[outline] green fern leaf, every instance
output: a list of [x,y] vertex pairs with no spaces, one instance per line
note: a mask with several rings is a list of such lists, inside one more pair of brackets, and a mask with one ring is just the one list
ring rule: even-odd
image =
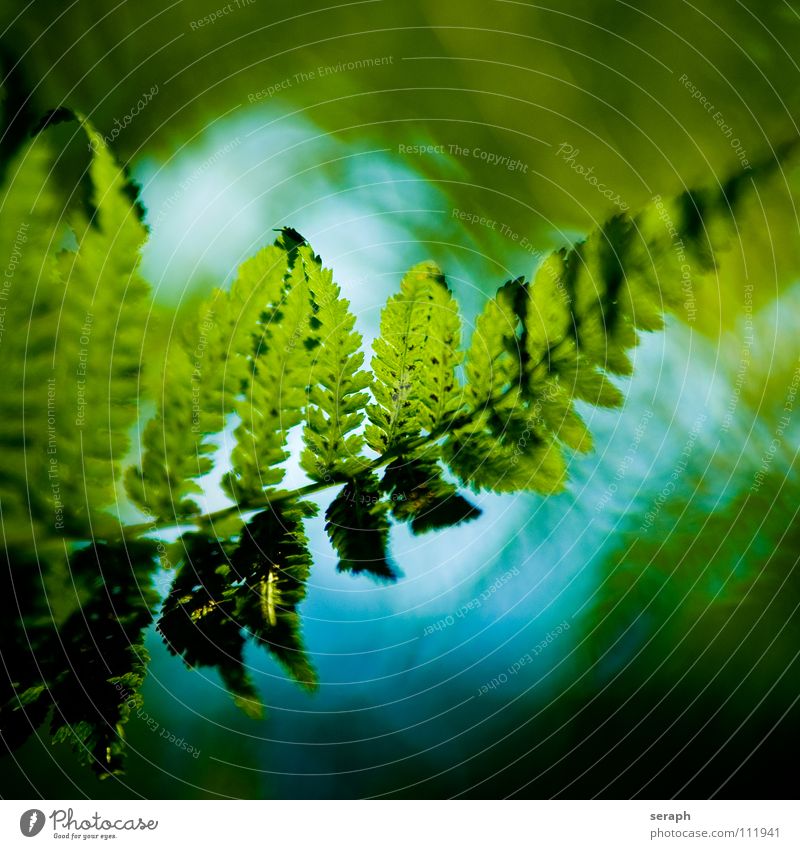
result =
[[139,468],[129,470],[127,481],[128,492],[140,507],[158,518],[166,520],[197,515],[201,509],[191,496],[203,493],[196,480],[212,470],[216,435],[222,432],[230,416],[237,411],[244,417],[253,410],[244,397],[253,394],[252,377],[257,370],[256,359],[269,336],[282,322],[281,301],[294,269],[301,238],[292,231],[284,231],[274,244],[263,249],[240,266],[237,276],[229,292],[215,290],[202,306],[193,320],[179,331],[169,348],[160,393],[159,414],[146,426],[143,438],[144,451]]
[[455,367],[460,362],[459,341],[460,318],[441,271],[434,263],[421,263],[410,270],[402,279],[400,292],[391,298],[382,313],[380,337],[374,342],[372,366],[375,377],[373,388],[376,403],[367,407],[371,425],[366,428],[367,443],[380,454],[395,449],[419,435],[422,429],[431,430],[444,424],[460,406],[460,390],[455,375]]
[[182,552],[178,569],[158,623],[158,630],[171,652],[182,657],[189,667],[210,666],[218,668],[223,682],[240,708],[252,718],[263,717],[263,703],[246,670],[243,657],[245,642],[242,632],[242,625],[235,616],[235,604],[225,596],[234,580],[230,563],[230,552],[223,543],[201,534],[186,534],[180,540]]
[[381,488],[388,493],[392,514],[398,521],[409,521],[412,533],[419,534],[436,529],[453,526],[478,518],[482,512],[458,493],[455,486],[443,479],[439,464],[428,459],[398,459],[388,465],[381,482]]
[[58,265],[65,286],[59,339],[54,356],[72,372],[59,380],[77,401],[74,430],[70,427],[60,440],[65,449],[81,458],[80,466],[68,469],[76,476],[67,480],[76,493],[83,491],[87,509],[108,505],[115,500],[115,479],[119,477],[119,463],[129,449],[130,431],[137,417],[149,288],[139,274],[140,250],[148,235],[127,193],[127,180],[98,133],[83,122],[94,153],[90,167],[95,213],[89,222],[74,214],[70,219],[78,239],[77,251],[60,253]]
[[377,403],[367,408],[372,423],[367,429],[367,440],[374,451],[396,453],[400,458],[386,471],[381,487],[395,496],[390,508],[397,519],[411,522],[414,533],[477,516],[476,509],[454,494],[454,487],[443,480],[437,461],[440,450],[434,438],[446,432],[464,405],[464,392],[455,373],[464,356],[460,346],[461,323],[458,309],[440,269],[431,262],[414,266],[402,280],[400,293],[389,300],[381,319],[381,336],[374,344],[373,368],[377,377],[373,389]]
[[332,481],[363,470],[365,463],[359,456],[363,443],[363,434],[354,432],[362,423],[371,380],[370,374],[361,368],[364,358],[361,348],[361,335],[354,330],[355,318],[349,310],[349,302],[341,298],[340,288],[333,282],[332,272],[322,268],[319,260],[309,248],[302,248],[301,252],[315,309],[313,319],[319,344],[314,351],[309,380],[307,416],[303,435],[306,446],[300,464],[314,481]]
[[518,313],[518,301],[527,297],[526,285],[519,279],[506,284],[486,306],[478,319],[466,360],[467,404],[471,421],[450,435],[443,447],[445,461],[461,481],[476,490],[487,489],[502,492],[529,489],[548,494],[561,491],[565,485],[566,469],[562,455],[551,434],[543,427],[540,409],[530,404],[523,369],[521,330],[522,326]]
[[238,502],[245,500],[257,503],[267,490],[279,484],[286,471],[279,466],[288,458],[286,443],[288,432],[303,420],[312,361],[310,349],[315,340],[311,326],[312,308],[309,283],[302,263],[296,263],[286,283],[285,295],[271,320],[262,322],[262,335],[257,344],[245,396],[236,406],[241,422],[235,433],[237,441],[231,456],[234,471],[226,476],[224,485],[229,494]]
[[[675,275],[676,236],[682,235],[681,250],[691,251],[701,269],[712,269],[729,224],[719,221],[722,204],[706,193],[694,192],[677,199],[667,212],[654,203],[634,219],[620,214],[569,251],[557,251],[541,265],[532,284],[520,280],[508,285],[487,305],[477,327],[467,361],[469,424],[452,435],[444,447],[446,459],[461,480],[479,489],[532,489],[546,494],[560,491],[567,476],[564,449],[582,452],[592,450],[591,434],[573,405],[579,399],[598,406],[619,407],[624,399],[609,375],[629,375],[634,369],[628,352],[638,344],[638,332],[661,329],[665,308],[677,309],[682,277]],[[659,263],[674,272],[664,282],[656,273]],[[679,226],[669,226],[673,214]]]
[[146,425],[142,439],[143,449],[139,466],[130,468],[126,475],[126,488],[131,499],[146,512],[163,521],[177,520],[200,513],[200,506],[188,496],[203,493],[195,479],[211,471],[212,463],[208,454],[210,450],[192,431],[195,411],[191,389],[193,379],[194,365],[185,347],[174,343],[167,349],[163,380],[159,390],[160,413]]
[[458,306],[447,285],[443,273],[430,262],[427,266],[429,275],[436,284],[430,287],[431,298],[429,323],[423,352],[420,357],[422,368],[417,374],[419,383],[415,393],[419,399],[422,427],[428,433],[438,433],[447,429],[464,404],[463,392],[456,371],[463,359],[461,347],[461,321]]
[[68,742],[76,749],[82,762],[89,764],[102,779],[123,770],[124,748],[124,726],[142,703],[140,690],[149,660],[144,644],[144,632],[150,626],[159,597],[150,584],[150,573],[156,546],[152,541],[129,541],[114,546],[98,544],[81,550],[71,557],[70,570],[79,575],[93,573],[99,576],[93,594],[59,629],[57,639],[37,656],[35,668],[40,670],[45,679],[35,687],[40,696],[20,709],[26,716],[39,705],[53,706],[51,731],[53,742]]
[[233,603],[234,618],[246,628],[259,644],[263,644],[295,680],[310,691],[317,688],[317,675],[304,650],[297,608],[304,598],[312,561],[303,527],[303,519],[316,515],[317,507],[309,502],[284,502],[260,513],[248,523],[232,559],[232,567],[241,582],[225,591],[224,598]]
[[367,573],[380,580],[393,581],[397,579],[397,573],[387,556],[389,530],[388,507],[382,493],[376,476],[369,471],[351,479],[333,500],[326,511],[326,531],[339,557],[338,569],[356,574]]
[[[63,289],[51,250],[63,228],[59,223],[64,206],[51,170],[54,157],[44,137],[40,136],[26,146],[8,166],[8,180],[0,210],[0,247],[9,264],[0,286],[0,344],[4,365],[4,390],[0,395],[0,440],[4,456],[0,477],[0,502],[3,514],[4,544],[30,544],[32,536],[40,539],[51,535],[57,507],[64,504],[59,491],[43,486],[28,487],[27,480],[49,481],[48,441],[56,435],[56,419],[48,421],[42,405],[54,376],[53,350],[55,345],[55,328]],[[39,415],[39,427],[25,427],[26,408],[35,401]],[[51,411],[55,410],[55,388],[51,388]]]
[[[0,439],[9,448],[0,481],[7,543],[35,535],[42,543],[59,532],[83,538],[104,533],[111,521],[102,510],[116,501],[115,483],[130,441],[129,432],[136,419],[142,345],[148,288],[137,272],[145,231],[131,202],[126,177],[89,123],[79,118],[93,150],[89,166],[93,212],[90,217],[67,201],[58,181],[59,167],[45,131],[32,140],[11,165],[0,220],[4,249],[13,260],[0,293],[3,310],[2,351],[6,365],[6,386],[0,405]],[[27,480],[47,482],[26,499]],[[71,232],[78,247],[74,250],[61,249]],[[26,518],[24,522],[12,522],[15,512]]]

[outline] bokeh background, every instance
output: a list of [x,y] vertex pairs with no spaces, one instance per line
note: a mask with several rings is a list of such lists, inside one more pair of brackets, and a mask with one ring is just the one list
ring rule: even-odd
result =
[[[529,495],[481,496],[481,520],[418,538],[393,528],[392,552],[404,575],[394,586],[339,574],[320,519],[308,525],[316,564],[303,610],[305,638],[322,684],[312,696],[293,685],[267,656],[254,650],[246,657],[270,712],[261,723],[238,713],[213,670],[186,670],[152,632],[144,712],[130,722],[128,774],[98,782],[67,749],[37,736],[1,764],[0,796],[65,798],[466,796],[783,797],[796,760],[800,639],[796,454],[800,438],[792,401],[798,385],[798,228],[792,171],[781,169],[759,189],[722,263],[695,286],[696,309],[641,341],[622,412],[585,409],[597,450],[572,462],[569,493],[545,499]],[[306,235],[351,300],[367,344],[375,335],[381,307],[409,265],[431,257],[443,267],[468,320],[502,281],[534,270],[546,252],[577,240],[614,213],[753,170],[798,136],[800,12],[793,3],[569,2],[547,6],[504,0],[271,4],[264,0],[100,3],[7,2],[0,13],[4,161],[45,111],[65,105],[90,117],[137,182],[150,231],[143,272],[155,289],[154,314],[186,310],[286,224]],[[592,168],[606,195],[578,171]],[[220,496],[210,487],[206,504],[216,507]]]

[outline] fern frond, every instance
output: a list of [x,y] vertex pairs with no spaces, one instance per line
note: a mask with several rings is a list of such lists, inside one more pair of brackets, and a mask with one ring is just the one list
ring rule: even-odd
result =
[[397,573],[387,556],[389,525],[387,514],[389,509],[382,493],[376,476],[369,471],[353,477],[333,500],[326,511],[326,531],[339,558],[338,569],[356,574],[365,572],[381,580],[396,581]]
[[447,289],[443,274],[435,264],[428,262],[415,266],[404,276],[399,293],[391,298],[382,312],[380,337],[373,344],[372,368],[375,376],[373,391],[376,403],[368,406],[368,415],[372,424],[365,429],[369,446],[381,454],[400,446],[419,435],[423,428],[430,430],[444,422],[460,406],[459,389],[454,371],[461,358],[458,347],[460,322],[455,304]]
[[122,772],[124,755],[124,726],[142,703],[140,692],[149,659],[144,643],[145,630],[151,623],[159,598],[149,581],[156,545],[150,540],[129,541],[114,545],[97,544],[76,552],[71,558],[70,569],[77,575],[95,574],[95,585],[90,598],[60,626],[56,640],[51,637],[47,649],[40,652],[29,666],[25,692],[3,710],[16,709],[30,722],[52,706],[51,733],[53,742],[69,742],[82,760],[103,778]]
[[466,395],[470,421],[450,435],[443,446],[443,454],[448,465],[461,481],[476,490],[489,489],[501,492],[531,489],[547,494],[560,491],[565,486],[566,470],[560,451],[542,425],[540,408],[529,402],[523,369],[521,330],[523,326],[518,314],[518,303],[527,296],[527,289],[523,280],[508,282],[486,305],[477,322],[467,357],[465,369],[467,380]]
[[362,470],[366,462],[358,457],[363,444],[363,434],[352,432],[361,425],[368,396],[366,392],[371,383],[371,375],[361,367],[365,358],[361,349],[362,336],[354,330],[355,318],[349,309],[349,302],[341,297],[340,288],[334,283],[331,270],[322,268],[320,261],[309,248],[302,248],[301,253],[314,306],[313,320],[319,344],[314,351],[309,380],[307,416],[303,434],[306,447],[302,454],[301,465],[314,481],[332,481]]
[[256,501],[269,489],[280,483],[286,471],[279,465],[288,458],[286,443],[288,431],[303,420],[307,398],[307,388],[312,360],[311,349],[316,341],[311,327],[312,305],[309,284],[302,262],[294,265],[286,284],[285,295],[270,320],[261,322],[262,334],[256,346],[245,397],[236,406],[241,422],[234,433],[237,441],[231,455],[233,471],[225,477],[224,487],[236,501],[249,500]]
[[144,450],[140,468],[129,470],[127,479],[128,493],[141,508],[161,519],[186,517],[198,514],[200,507],[190,496],[203,492],[195,480],[213,469],[214,436],[222,432],[229,417],[236,411],[248,415],[249,407],[242,400],[245,393],[252,392],[252,380],[260,348],[283,319],[280,307],[287,281],[294,268],[301,237],[287,230],[278,239],[241,265],[230,291],[215,290],[199,310],[195,319],[177,333],[167,352],[158,415],[146,425],[143,438]]
[[163,609],[157,628],[171,652],[181,656],[188,666],[212,666],[217,668],[236,705],[252,718],[263,717],[264,705],[244,665],[245,630],[274,657],[296,681],[308,689],[317,688],[316,675],[303,646],[297,608],[305,596],[311,561],[303,528],[303,520],[316,514],[315,506],[307,502],[292,501],[260,513],[235,534],[239,542],[214,540],[203,534],[188,534],[181,538],[180,566]]
[[[73,226],[79,237],[76,253],[62,252],[59,257],[59,268],[65,284],[64,303],[61,319],[61,337],[78,339],[77,363],[70,364],[69,391],[79,400],[76,418],[76,431],[70,435],[70,449],[82,458],[75,489],[86,488],[92,494],[83,497],[94,506],[110,504],[114,498],[115,477],[119,475],[119,463],[128,451],[131,428],[137,419],[140,373],[144,359],[143,346],[149,288],[139,273],[140,250],[148,235],[126,192],[126,180],[101,137],[87,125],[87,130],[94,153],[90,170],[96,211],[91,221],[82,222],[73,217]],[[69,343],[62,352],[60,343],[55,353],[58,359],[70,358]]]
[[150,541],[140,540],[117,546],[99,545],[82,550],[72,559],[76,571],[98,570],[102,577],[102,587],[97,590],[92,600],[69,619],[61,633],[61,644],[71,647],[67,657],[60,659],[61,666],[70,671],[49,691],[55,705],[52,731],[54,740],[70,740],[83,758],[103,777],[122,772],[124,755],[124,725],[142,704],[140,689],[150,660],[144,645],[145,630],[153,622],[153,613],[159,601],[158,595],[149,582],[156,545]]
[[234,617],[259,643],[263,644],[294,679],[307,689],[314,690],[318,686],[316,673],[307,656],[302,640],[298,607],[304,598],[312,561],[303,527],[303,519],[316,515],[317,507],[309,502],[290,501],[262,512],[248,523],[232,559],[232,567],[241,582],[225,591],[224,598],[233,602]]
[[[81,121],[93,151],[89,167],[94,212],[90,218],[69,205],[58,184],[54,155],[48,150],[47,131],[30,142],[9,170],[10,184],[2,205],[0,228],[7,255],[14,258],[13,271],[4,281],[4,360],[6,364],[6,386],[0,406],[0,439],[25,449],[9,452],[0,484],[5,517],[10,521],[28,479],[47,481],[23,508],[22,537],[36,530],[45,538],[57,530],[88,538],[89,516],[95,533],[101,531],[102,509],[115,502],[115,484],[137,414],[137,400],[148,288],[139,275],[140,249],[147,235],[129,198],[125,176],[102,141],[87,122]],[[77,250],[63,250],[68,221],[77,242]]]
[[392,515],[399,521],[408,521],[413,533],[418,534],[441,528],[454,526],[478,518],[482,511],[458,493],[457,488],[442,477],[442,470],[437,462],[426,459],[415,458],[410,460],[398,459],[388,465],[381,482],[381,488],[388,493]]
[[223,682],[240,708],[252,718],[260,718],[263,714],[263,704],[244,664],[244,640],[241,624],[235,616],[234,604],[225,596],[235,579],[231,571],[230,552],[224,543],[201,534],[186,534],[180,540],[182,550],[177,572],[162,610],[157,629],[171,652],[182,657],[188,667],[209,666],[218,668]]
[[464,405],[464,395],[456,371],[464,356],[460,346],[461,322],[459,312],[441,271],[435,264],[428,262],[413,267],[402,280],[400,293],[389,300],[381,318],[381,336],[374,344],[373,368],[376,376],[373,390],[377,403],[367,408],[372,423],[367,429],[367,440],[373,449],[383,454],[390,452],[398,455],[385,474],[380,488],[394,495],[390,508],[396,519],[411,522],[414,533],[459,522],[478,514],[475,509],[454,492],[454,488],[443,479],[437,461],[440,451],[435,439],[447,431]]
[[201,508],[190,496],[203,493],[196,479],[212,470],[212,461],[209,455],[213,448],[206,442],[205,434],[197,431],[199,421],[196,366],[186,346],[177,341],[167,347],[159,399],[160,411],[144,428],[140,466],[129,468],[126,474],[126,488],[129,496],[141,509],[158,519],[166,521],[186,518],[199,513]]
[[634,218],[619,214],[571,250],[555,252],[540,266],[532,284],[515,281],[513,294],[507,285],[486,307],[474,335],[467,362],[469,424],[452,435],[444,447],[447,460],[460,479],[478,489],[532,489],[546,494],[562,489],[566,472],[564,450],[587,451],[592,447],[591,434],[573,406],[577,399],[599,406],[619,407],[624,399],[610,377],[631,375],[633,368],[629,353],[638,343],[638,333],[662,329],[666,310],[678,311],[686,300],[686,267],[696,269],[690,285],[700,285],[704,274],[714,269],[732,234],[731,195],[723,191],[689,192],[669,203],[657,199]]
[[[0,477],[0,504],[3,516],[3,532],[6,545],[29,543],[31,539],[48,535],[53,524],[54,506],[48,487],[28,487],[27,480],[46,481],[48,472],[47,418],[42,414],[38,428],[25,427],[26,407],[35,401],[39,410],[53,372],[54,327],[57,321],[62,287],[52,251],[63,227],[59,223],[64,206],[51,171],[53,154],[41,135],[28,144],[10,164],[0,212],[0,249],[8,261],[8,272],[0,283],[0,304],[2,320],[0,342],[4,365],[4,390],[0,395],[0,442],[4,455]],[[53,418],[50,434],[55,433],[56,422]]]
[[427,433],[446,431],[463,404],[463,392],[456,371],[464,356],[461,346],[461,320],[458,306],[447,285],[443,273],[430,262],[427,266],[429,274],[436,284],[430,287],[431,299],[429,322],[423,351],[420,357],[422,368],[418,374],[420,387],[415,391],[419,397],[422,426]]

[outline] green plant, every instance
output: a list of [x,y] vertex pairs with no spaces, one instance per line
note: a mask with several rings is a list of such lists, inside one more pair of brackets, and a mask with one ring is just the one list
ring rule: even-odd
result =
[[[415,534],[476,519],[480,511],[461,490],[552,494],[565,489],[571,455],[591,450],[592,439],[577,406],[621,407],[624,397],[613,378],[630,375],[638,333],[660,330],[667,310],[680,314],[688,302],[683,266],[691,266],[693,287],[714,274],[756,190],[743,175],[720,187],[655,202],[633,217],[618,214],[583,242],[550,255],[532,278],[510,280],[487,302],[463,348],[460,312],[441,269],[429,261],[412,267],[386,306],[368,370],[350,305],[305,239],[289,227],[242,266],[229,291],[216,290],[193,318],[170,335],[160,381],[142,374],[149,312],[147,288],[139,273],[139,251],[146,234],[123,174],[99,134],[79,118],[90,144],[89,197],[81,204],[60,186],[46,132],[29,142],[12,165],[0,216],[2,251],[17,258],[6,301],[3,348],[9,376],[0,416],[5,457],[0,486],[4,541],[10,556],[2,626],[9,683],[1,700],[4,741],[14,746],[50,714],[53,739],[71,741],[102,776],[122,769],[123,725],[141,702],[139,690],[147,664],[142,635],[154,620],[168,648],[191,666],[216,666],[237,704],[254,717],[264,709],[242,659],[246,639],[264,646],[299,684],[313,690],[317,679],[302,642],[299,609],[312,565],[303,523],[317,512],[308,495],[337,489],[325,513],[326,529],[344,571],[396,579],[388,545],[390,522],[407,522]],[[204,514],[199,498],[216,456],[232,441],[221,484],[232,505]],[[159,564],[174,569],[173,585],[162,605],[150,581]],[[128,496],[150,519],[133,524],[120,522],[123,476]],[[281,488],[287,462],[295,459],[310,481],[294,491]],[[150,538],[167,525],[184,531],[170,548]],[[288,435],[301,428],[304,446],[299,458],[289,457]],[[131,461],[126,461],[135,424],[148,419]],[[155,412],[140,388],[154,387]],[[756,172],[770,180],[774,161]]]

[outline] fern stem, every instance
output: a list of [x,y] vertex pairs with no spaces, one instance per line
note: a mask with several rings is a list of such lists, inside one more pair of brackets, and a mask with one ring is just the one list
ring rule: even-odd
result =
[[[119,535],[99,537],[106,541],[185,526],[194,526],[201,527],[223,521],[233,515],[251,513],[267,509],[270,505],[303,498],[333,487],[342,487],[352,480],[351,476],[337,479],[328,479],[312,482],[296,489],[276,492],[273,496],[265,496],[259,500],[247,499],[219,510],[197,516],[177,517],[173,520],[162,521],[154,520],[121,527]],[[459,418],[443,423],[429,433],[403,443],[384,453],[367,464],[362,471],[377,471],[394,460],[435,442],[448,433],[456,431],[472,423],[478,410],[462,414]]]

